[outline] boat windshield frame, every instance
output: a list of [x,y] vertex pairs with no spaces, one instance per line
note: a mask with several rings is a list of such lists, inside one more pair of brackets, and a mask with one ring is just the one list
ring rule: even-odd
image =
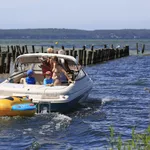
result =
[[[35,65],[40,66],[42,64],[39,59],[40,57],[41,59],[41,55],[37,54],[36,55],[34,54],[26,54],[22,55],[18,56],[18,57],[15,61],[12,73],[11,72],[10,77],[14,77],[14,76],[19,74],[21,73],[26,75],[26,71],[30,69],[32,69],[34,71],[38,71],[42,72],[42,69],[37,67],[36,68],[38,68],[39,69],[35,69],[35,66]],[[77,61],[74,57],[70,56],[63,55],[57,54],[45,55],[44,53],[44,57],[49,56],[57,56],[59,60],[60,59],[64,59],[68,62],[70,63],[68,65],[70,69],[71,70],[77,73],[77,75],[80,71],[82,67],[81,68],[81,64],[80,66]],[[28,61],[31,59],[29,59],[30,57],[31,58],[34,60],[35,57],[35,61]],[[28,55],[29,57],[28,59],[28,57]]]

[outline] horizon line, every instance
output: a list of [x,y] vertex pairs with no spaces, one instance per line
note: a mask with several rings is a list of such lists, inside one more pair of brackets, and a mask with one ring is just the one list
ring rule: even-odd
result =
[[82,29],[68,28],[0,28],[0,30],[39,30],[44,29],[42,30],[46,29],[45,30],[49,29],[60,30],[77,30],[90,31],[105,30],[150,30],[150,29],[144,28],[138,28],[140,29],[133,28],[129,28],[115,29],[90,29],[92,30],[88,29]]

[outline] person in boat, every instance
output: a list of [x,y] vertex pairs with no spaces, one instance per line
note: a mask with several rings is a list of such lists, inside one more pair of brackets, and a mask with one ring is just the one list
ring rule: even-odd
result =
[[54,53],[54,49],[52,48],[48,48],[47,51],[47,53]]
[[49,71],[50,71],[52,75],[52,64],[50,59],[48,58],[43,57],[38,59],[40,60],[42,64],[39,66],[42,70],[42,72],[45,78],[46,75],[46,72]]
[[58,49],[58,54],[65,55],[66,55],[66,51],[62,49],[60,49],[59,51]]
[[52,73],[49,71],[48,71],[44,74],[46,74],[44,81],[43,79],[43,84],[47,86],[52,86],[54,81],[53,81],[52,77]]
[[69,77],[66,71],[59,65],[58,58],[59,57],[55,56],[50,59],[52,59],[53,67],[52,71],[53,73],[52,78],[54,81],[54,86],[57,85],[61,85],[61,81],[60,77],[61,73],[65,73],[64,74],[68,80],[68,82],[72,82],[72,81]]
[[29,84],[36,84],[36,80],[35,79],[33,76],[34,73],[33,70],[28,70],[27,73],[27,77],[25,79],[26,83]]
[[[68,73],[71,73],[71,71],[68,65],[68,63],[65,59],[61,58],[58,58],[59,63],[62,68]],[[62,72],[60,75],[60,79],[62,83],[65,82],[63,83],[67,82],[67,79],[64,73]],[[58,49],[58,54],[65,55],[66,55],[66,54],[65,50],[61,49],[59,51]]]

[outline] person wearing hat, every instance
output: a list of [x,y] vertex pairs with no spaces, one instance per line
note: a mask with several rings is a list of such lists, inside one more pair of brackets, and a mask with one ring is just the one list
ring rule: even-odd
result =
[[49,71],[48,70],[45,74],[45,78],[43,82],[43,84],[49,86],[53,85],[53,81],[54,82],[52,78],[52,73]]
[[27,75],[26,79],[25,79],[27,84],[36,84],[36,81],[34,77],[33,76],[34,73],[33,70],[29,70],[27,71]]

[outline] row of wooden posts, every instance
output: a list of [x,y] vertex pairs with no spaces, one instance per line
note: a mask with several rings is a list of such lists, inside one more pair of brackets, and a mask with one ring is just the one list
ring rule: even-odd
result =
[[[74,47],[69,49],[65,49],[64,45],[63,47],[62,45],[61,49],[65,50],[67,55],[70,55],[75,57],[76,59],[77,57],[80,64],[85,66],[86,65],[94,64],[110,60],[127,56],[129,55],[129,46],[125,46],[125,47],[121,49],[107,48],[105,45],[103,49],[94,49],[94,46],[91,47],[91,49],[86,49],[86,46],[84,46],[80,49],[75,49]],[[2,51],[2,49],[0,46],[0,74],[5,73],[9,73],[10,69],[10,63],[15,61],[15,60],[18,56],[22,54],[33,53],[38,53],[40,52],[45,53],[44,49],[45,49],[42,45],[38,51],[35,50],[35,46],[33,44],[29,50],[29,46],[26,45],[22,46],[17,45],[15,46],[12,45],[5,48],[8,50]]]

